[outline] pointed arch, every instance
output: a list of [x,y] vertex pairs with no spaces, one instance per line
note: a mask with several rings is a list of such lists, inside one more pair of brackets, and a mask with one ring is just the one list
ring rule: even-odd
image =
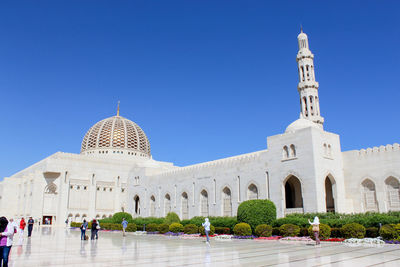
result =
[[181,195],[181,216],[183,220],[189,218],[189,205],[188,194],[185,192],[184,191]]
[[388,210],[395,211],[396,211],[400,210],[400,184],[398,179],[393,176],[391,176],[387,178],[386,177],[385,184],[387,195]]
[[364,208],[365,211],[377,211],[378,207],[376,197],[376,189],[375,184],[371,179],[367,178],[361,183],[362,187],[362,193]]
[[229,187],[227,186],[226,185],[222,191],[222,211],[223,216],[232,216],[232,200],[231,191]]
[[167,193],[164,198],[164,215],[166,216],[171,210],[171,199],[170,194]]
[[134,215],[138,215],[136,216],[140,215],[140,197],[137,195],[135,195],[133,199],[134,203]]
[[153,194],[150,198],[150,204],[149,215],[150,217],[154,217],[155,215],[156,204],[156,200]]
[[209,207],[208,194],[207,190],[203,189],[200,194],[200,216],[207,217],[208,217],[209,213]]
[[248,186],[247,191],[247,199],[250,200],[254,199],[258,199],[259,195],[258,191],[258,187],[253,183],[252,183]]
[[330,174],[326,176],[325,181],[325,191],[326,211],[328,212],[335,212],[335,200],[336,188],[336,184],[335,180],[332,175],[330,175]]
[[289,175],[284,181],[283,186],[284,184],[285,200],[285,208],[288,209],[303,209],[303,208],[302,185],[299,178],[297,176],[293,175]]

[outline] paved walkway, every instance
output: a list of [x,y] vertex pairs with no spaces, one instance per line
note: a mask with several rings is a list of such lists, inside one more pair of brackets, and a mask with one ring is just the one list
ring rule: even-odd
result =
[[[61,266],[65,265],[74,266],[208,266],[325,266],[400,266],[400,245],[385,245],[381,247],[351,247],[336,243],[323,243],[320,248],[297,242],[240,240],[224,241],[211,241],[211,247],[207,247],[202,239],[182,239],[174,237],[154,236],[139,236],[129,235],[123,239],[121,232],[100,232],[98,241],[80,241],[80,231],[47,227],[43,227],[34,229],[33,237],[24,239],[23,246],[13,246],[10,266]],[[18,234],[14,237],[18,242]]]

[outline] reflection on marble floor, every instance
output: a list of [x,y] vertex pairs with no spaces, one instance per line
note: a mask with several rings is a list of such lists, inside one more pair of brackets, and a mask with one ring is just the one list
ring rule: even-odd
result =
[[349,266],[400,266],[400,245],[386,245],[379,247],[349,247],[342,244],[332,243],[323,243],[320,248],[296,242],[238,240],[226,241],[211,241],[211,247],[207,247],[202,239],[183,239],[175,237],[153,236],[136,236],[129,234],[124,238],[120,232],[99,232],[99,240],[80,241],[80,231],[46,226],[40,228],[36,227],[31,238],[24,237],[22,246],[18,246],[18,235],[15,236],[15,244],[12,249],[10,266],[61,266],[65,265],[80,266],[214,266]]

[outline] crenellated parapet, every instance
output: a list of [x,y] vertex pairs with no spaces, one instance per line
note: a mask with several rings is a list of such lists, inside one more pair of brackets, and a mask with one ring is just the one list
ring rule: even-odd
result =
[[396,143],[392,144],[394,145],[388,144],[385,146],[382,145],[382,146],[357,150],[356,151],[358,154],[358,156],[362,156],[363,157],[368,156],[381,155],[384,153],[400,152],[400,144]]
[[181,167],[158,174],[157,176],[164,177],[180,175],[189,174],[193,173],[195,171],[202,171],[206,169],[210,169],[224,167],[237,167],[244,164],[256,161],[261,157],[261,155],[267,152],[267,150],[259,151],[240,155],[222,159],[207,162],[188,166],[184,167]]

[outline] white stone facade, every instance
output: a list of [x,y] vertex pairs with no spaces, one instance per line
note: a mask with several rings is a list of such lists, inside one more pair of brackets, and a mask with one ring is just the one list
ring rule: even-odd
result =
[[396,144],[353,151],[342,152],[338,135],[323,130],[324,120],[321,116],[318,95],[319,85],[315,78],[314,56],[309,49],[308,36],[302,32],[298,35],[299,51],[297,58],[299,72],[300,118],[288,126],[284,133],[266,138],[269,149],[185,167],[177,167],[172,164],[153,160],[150,153],[150,144],[144,132],[134,123],[118,115],[97,123],[88,131],[83,140],[81,154],[74,154],[58,152],[12,176],[0,183],[0,209],[3,215],[15,217],[30,216],[42,220],[48,218],[61,225],[68,218],[73,221],[108,217],[119,211],[126,211],[137,217],[164,216],[170,211],[174,211],[183,219],[195,216],[235,216],[238,205],[248,199],[270,199],[276,204],[278,217],[297,212],[322,212],[331,211],[347,213],[355,212],[400,210],[400,145]]

